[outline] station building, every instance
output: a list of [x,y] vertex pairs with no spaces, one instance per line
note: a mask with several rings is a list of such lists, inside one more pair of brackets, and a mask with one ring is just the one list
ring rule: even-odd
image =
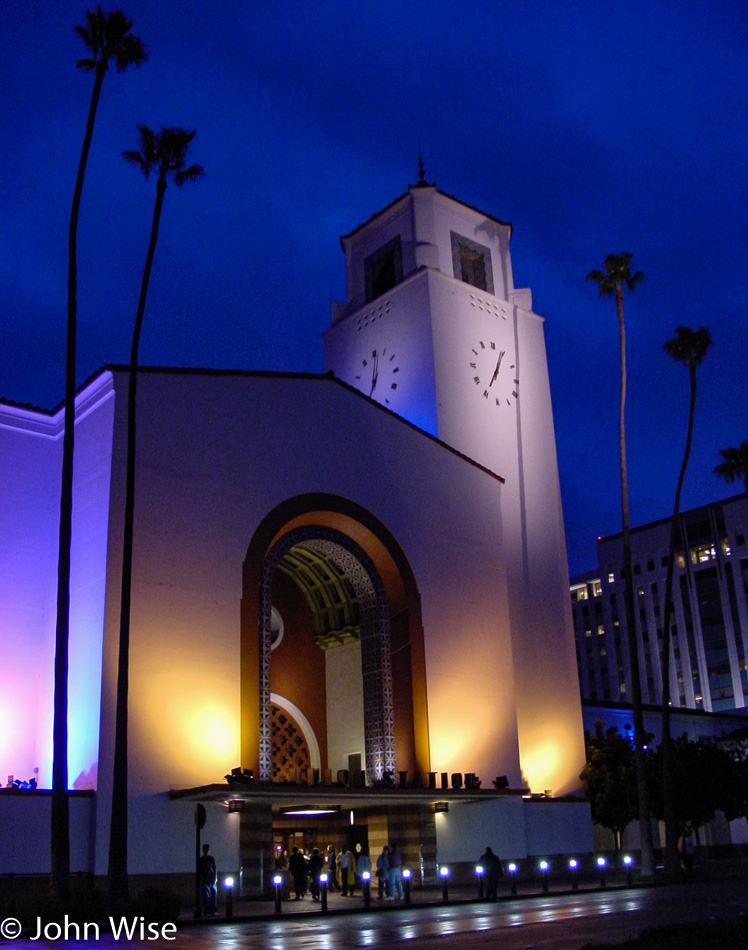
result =
[[[332,307],[323,375],[148,367],[139,370],[129,709],[129,849],[131,874],[188,879],[194,865],[196,803],[207,808],[204,834],[222,871],[241,871],[246,894],[266,890],[277,852],[292,846],[361,845],[373,853],[397,839],[408,863],[428,880],[438,863],[472,862],[488,843],[507,858],[592,850],[589,809],[579,796],[584,744],[543,322],[532,310],[531,292],[514,286],[509,245],[512,227],[427,184],[422,178],[404,194],[345,237],[346,300]],[[0,402],[0,768],[17,778],[38,777],[38,791],[1,789],[0,873],[47,873],[57,549],[63,413]],[[124,503],[128,367],[107,365],[84,384],[77,395],[70,633],[69,721],[72,869],[104,875],[108,857]]]

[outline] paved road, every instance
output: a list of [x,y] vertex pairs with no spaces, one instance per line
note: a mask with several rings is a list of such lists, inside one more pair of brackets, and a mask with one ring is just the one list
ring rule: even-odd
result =
[[[219,920],[198,925],[180,923],[174,940],[128,941],[103,934],[100,940],[76,941],[44,941],[45,947],[62,946],[73,948],[144,946],[182,950],[322,950],[388,946],[396,942],[407,942],[409,950],[456,950],[462,948],[521,950],[579,950],[586,942],[621,941],[638,934],[644,927],[664,923],[717,918],[732,919],[748,911],[748,885],[744,878],[690,883],[681,886],[588,892],[488,904],[439,905],[343,914],[286,916],[249,922]],[[29,949],[43,944],[25,937],[3,946]]]

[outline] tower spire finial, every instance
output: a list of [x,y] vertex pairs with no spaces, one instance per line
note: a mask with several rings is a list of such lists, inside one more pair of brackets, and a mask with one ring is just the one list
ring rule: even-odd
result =
[[418,139],[418,181],[414,187],[428,187],[429,185],[425,178],[425,172],[421,148],[420,136],[419,134]]

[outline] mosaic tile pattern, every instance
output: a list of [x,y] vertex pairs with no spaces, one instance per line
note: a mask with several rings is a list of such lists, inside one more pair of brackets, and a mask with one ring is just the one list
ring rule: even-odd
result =
[[300,729],[288,712],[271,703],[270,715],[271,739],[272,782],[296,782],[300,770],[311,768],[311,762],[308,745]]
[[330,528],[305,526],[283,536],[270,551],[264,564],[261,585],[259,654],[260,676],[260,747],[259,782],[272,782],[272,738],[270,692],[271,600],[272,580],[275,569],[286,552],[296,545],[313,549],[329,558],[348,578],[356,594],[361,618],[361,649],[364,701],[364,716],[366,768],[375,779],[381,779],[386,771],[395,771],[394,713],[390,643],[389,610],[385,589],[373,563],[363,549],[342,533]]

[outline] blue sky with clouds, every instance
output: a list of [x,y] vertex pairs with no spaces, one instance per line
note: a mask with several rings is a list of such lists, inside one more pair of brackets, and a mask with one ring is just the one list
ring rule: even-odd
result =
[[[692,506],[737,492],[712,476],[720,448],[748,438],[746,282],[748,7],[719,0],[614,0],[608,3],[545,0],[384,2],[153,2],[130,0],[122,5],[149,48],[149,61],[136,71],[106,75],[86,179],[79,228],[79,381],[106,362],[126,362],[151,218],[154,191],[120,155],[136,144],[138,123],[197,128],[191,156],[205,167],[206,179],[167,193],[141,345],[141,361],[151,364],[319,371],[330,302],[344,298],[343,258],[338,239],[404,191],[416,178],[419,135],[429,180],[453,195],[512,224],[515,284],[532,287],[535,308],[545,319],[571,570],[595,566],[595,537],[620,528],[617,440],[618,358],[615,307],[583,279],[611,251],[629,250],[647,279],[626,302],[630,379],[628,413],[632,520],[637,524],[669,513],[685,435],[688,375],[660,351],[678,324],[710,327],[715,343],[701,371],[694,451],[682,504]],[[84,48],[73,31],[87,7],[64,0],[3,0],[0,9],[0,397],[52,407],[63,394],[68,217],[93,79],[74,67]]]

